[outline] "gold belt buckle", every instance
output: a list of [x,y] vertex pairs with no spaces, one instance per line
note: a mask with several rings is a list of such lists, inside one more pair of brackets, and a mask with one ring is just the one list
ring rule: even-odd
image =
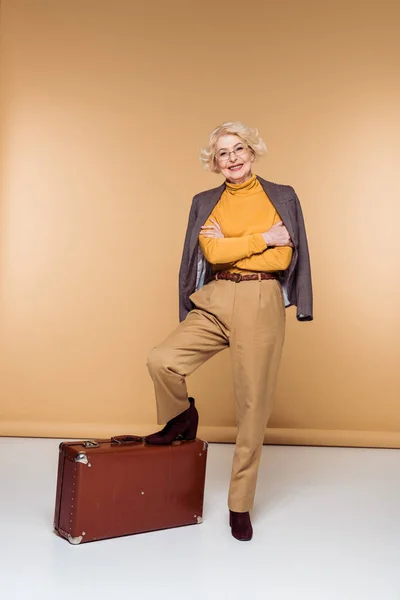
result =
[[238,279],[237,277],[237,283],[241,282],[242,280],[242,275],[243,274],[239,273],[237,275]]

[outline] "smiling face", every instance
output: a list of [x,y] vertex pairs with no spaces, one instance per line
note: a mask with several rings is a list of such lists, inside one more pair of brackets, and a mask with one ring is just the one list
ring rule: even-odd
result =
[[243,141],[239,136],[231,134],[219,136],[216,146],[216,163],[222,175],[231,183],[241,184],[251,176],[251,166],[254,159],[254,153]]

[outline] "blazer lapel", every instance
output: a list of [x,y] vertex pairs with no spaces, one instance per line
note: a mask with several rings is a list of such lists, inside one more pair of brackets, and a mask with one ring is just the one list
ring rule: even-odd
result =
[[225,182],[222,185],[209,191],[204,193],[199,201],[199,205],[197,218],[192,230],[189,248],[189,256],[191,257],[197,245],[201,227],[204,224],[219,200],[225,188]]
[[297,238],[296,231],[294,227],[292,222],[288,205],[284,198],[283,194],[277,185],[261,178],[257,176],[257,178],[261,184],[265,192],[276,209],[288,231],[293,242],[297,245]]

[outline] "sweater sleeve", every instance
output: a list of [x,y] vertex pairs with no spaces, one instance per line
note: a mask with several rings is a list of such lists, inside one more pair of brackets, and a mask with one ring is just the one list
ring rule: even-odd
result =
[[288,246],[284,246],[280,247],[270,247],[260,254],[255,254],[247,258],[240,260],[235,263],[235,266],[241,269],[255,271],[275,271],[286,270],[290,265],[293,253],[292,247]]
[[202,235],[198,236],[201,249],[207,261],[213,264],[222,264],[231,263],[241,259],[248,258],[254,254],[263,252],[267,246],[261,234],[252,234],[247,236],[228,238],[209,238]]

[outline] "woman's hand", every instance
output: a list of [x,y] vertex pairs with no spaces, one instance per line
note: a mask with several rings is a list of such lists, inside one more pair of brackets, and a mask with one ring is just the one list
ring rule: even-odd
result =
[[282,221],[280,221],[274,225],[266,232],[262,234],[265,241],[268,246],[285,246],[294,247],[294,245],[290,238],[289,233],[287,229],[284,225]]
[[200,231],[200,235],[203,235],[204,237],[215,238],[223,238],[225,237],[221,230],[221,229],[219,225],[215,219],[211,218],[210,217],[210,221],[214,224],[211,226],[202,226],[202,227]]

